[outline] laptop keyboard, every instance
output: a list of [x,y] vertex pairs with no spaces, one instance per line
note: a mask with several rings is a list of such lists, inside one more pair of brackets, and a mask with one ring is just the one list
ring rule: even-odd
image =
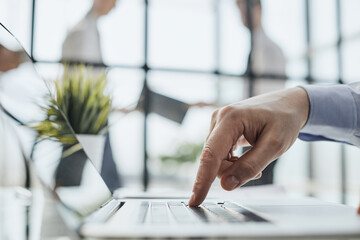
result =
[[236,217],[223,207],[218,204],[214,203],[204,203],[203,205],[205,208],[206,209],[212,213],[217,217],[217,219],[227,222],[243,222],[243,218],[237,217]]
[[244,208],[237,204],[230,202],[217,203],[213,202],[206,202],[198,207],[189,207],[186,203],[173,201],[165,202],[160,201],[156,202],[143,201],[140,206],[140,209],[138,217],[139,222],[142,223],[159,224],[163,225],[169,224],[175,221],[176,222],[182,224],[211,223],[235,223],[258,222],[267,222],[267,220]]
[[165,224],[169,222],[169,218],[166,203],[164,202],[154,202],[152,203],[151,204],[151,222],[155,224]]

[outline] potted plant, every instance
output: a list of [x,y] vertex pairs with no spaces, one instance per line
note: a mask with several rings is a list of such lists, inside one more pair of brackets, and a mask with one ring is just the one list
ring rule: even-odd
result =
[[63,76],[55,81],[55,85],[54,93],[48,97],[48,104],[43,107],[45,114],[45,119],[32,128],[37,130],[37,139],[41,140],[48,139],[59,141],[64,147],[62,159],[68,158],[82,148],[90,158],[99,172],[101,169],[105,140],[105,134],[108,129],[107,123],[109,114],[111,109],[111,98],[105,94],[105,87],[107,83],[107,78],[105,72],[94,71],[90,68],[83,65],[69,66],[65,64]]

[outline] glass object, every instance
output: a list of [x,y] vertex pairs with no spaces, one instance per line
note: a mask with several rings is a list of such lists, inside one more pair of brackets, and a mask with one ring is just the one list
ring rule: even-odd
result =
[[[112,110],[109,116],[109,128],[110,142],[115,163],[118,171],[122,177],[124,186],[134,186],[139,187],[143,166],[143,115],[141,111],[134,111],[138,103],[143,85],[144,75],[143,70],[112,68],[107,68],[107,82],[106,91],[111,97]],[[62,64],[45,64],[37,63],[36,66],[38,71],[44,79],[53,80],[57,79],[63,72],[63,68]]]
[[[110,199],[111,195],[107,187],[92,163],[93,156],[88,157],[78,140],[69,124],[69,118],[64,113],[64,104],[59,101],[50,103],[53,99],[61,99],[61,95],[55,91],[58,87],[54,87],[54,81],[42,79],[36,71],[30,59],[22,52],[20,65],[13,65],[12,69],[1,70],[0,81],[1,85],[0,92],[0,119],[9,126],[4,130],[11,132],[13,137],[17,137],[17,141],[13,141],[16,146],[20,146],[19,152],[22,156],[23,161],[31,159],[37,175],[45,186],[61,199],[64,206],[73,213],[73,217],[80,219],[84,218]],[[17,46],[17,50],[22,49],[17,41],[4,28],[0,28],[1,46]],[[13,60],[9,57],[7,61],[0,61],[0,69],[6,69],[2,66]],[[13,154],[5,156],[4,162],[12,160]],[[41,131],[48,133],[40,135]],[[52,106],[51,110],[44,110]]]

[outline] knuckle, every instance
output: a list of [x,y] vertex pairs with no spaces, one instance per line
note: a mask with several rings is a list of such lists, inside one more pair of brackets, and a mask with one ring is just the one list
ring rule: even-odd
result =
[[273,134],[273,135],[269,137],[268,142],[269,146],[277,149],[281,149],[283,145],[283,141],[281,135],[279,134]]
[[212,120],[216,120],[219,112],[219,109],[217,109],[213,111],[212,116]]
[[249,178],[253,177],[257,175],[258,175],[259,171],[255,165],[247,162],[245,160],[244,162],[244,166],[243,170],[248,174],[245,175],[249,176]]
[[227,106],[226,106],[222,108],[221,109],[219,113],[220,115],[220,117],[224,117],[228,115],[233,109],[233,107],[229,105]]
[[234,107],[230,105],[223,107],[219,112],[219,116],[220,118],[224,118],[232,114],[234,109]]

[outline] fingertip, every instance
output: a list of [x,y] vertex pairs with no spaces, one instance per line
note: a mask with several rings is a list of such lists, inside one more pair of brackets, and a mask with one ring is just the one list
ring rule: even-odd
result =
[[199,182],[196,182],[193,188],[193,193],[188,203],[190,207],[194,207],[200,205],[205,199],[207,195],[209,189],[211,185],[206,184],[205,186],[203,185],[199,185]]
[[195,200],[195,194],[193,193],[189,200],[188,205],[191,207],[193,207],[195,203],[196,198]]
[[196,207],[200,205],[203,201],[203,199],[199,199],[195,196],[198,196],[194,193],[193,193],[188,203],[189,207]]

